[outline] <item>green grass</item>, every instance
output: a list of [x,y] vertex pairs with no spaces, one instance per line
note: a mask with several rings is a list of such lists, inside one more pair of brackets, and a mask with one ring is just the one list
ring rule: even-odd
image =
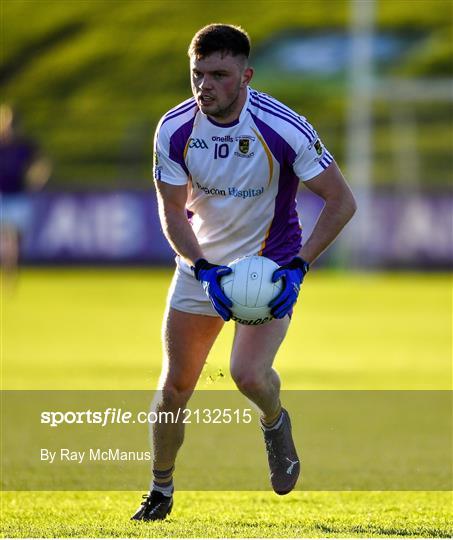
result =
[[[265,537],[376,537],[380,536],[447,537],[451,535],[451,494],[439,492],[297,492],[283,498],[267,492],[177,492],[171,520],[157,524],[131,524],[129,518],[140,498],[137,492],[4,492],[2,496],[2,527],[4,537]],[[160,325],[170,273],[166,270],[42,270],[24,269],[15,290],[4,288],[2,302],[2,377],[4,389],[149,389],[155,387],[160,367]],[[288,335],[276,362],[285,389],[449,389],[451,384],[451,277],[446,274],[349,274],[313,271],[306,282]],[[228,354],[232,333],[232,325],[226,325],[210,357],[200,381],[200,389],[230,389],[234,386],[228,372]],[[144,491],[149,479],[143,478]]]
[[25,496],[21,494],[4,494],[4,535],[12,537],[93,537],[237,537],[241,538],[262,537],[298,538],[303,537],[428,537],[448,538],[451,534],[451,496],[446,493],[404,493],[400,492],[352,493],[294,493],[282,499],[272,493],[254,492],[233,493],[227,492],[180,492],[176,494],[174,509],[168,521],[153,524],[131,523],[129,518],[139,499],[138,494],[121,492],[59,493],[42,492]]
[[[282,377],[284,389],[449,389],[451,382],[451,281],[449,274],[346,274],[314,270],[307,281],[287,337],[275,363]],[[149,389],[156,384],[160,369],[160,324],[171,274],[168,270],[30,270],[24,270],[14,295],[5,294],[3,302],[3,387],[9,389]],[[228,373],[228,352],[234,327],[228,323],[222,332],[211,354],[200,382],[200,389],[230,389],[235,387]],[[227,376],[215,377],[220,369]]]

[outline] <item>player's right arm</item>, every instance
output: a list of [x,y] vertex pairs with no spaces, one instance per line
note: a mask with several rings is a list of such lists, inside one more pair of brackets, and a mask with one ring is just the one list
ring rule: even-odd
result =
[[189,173],[184,158],[184,150],[187,143],[184,137],[170,137],[162,122],[156,133],[154,151],[155,149],[154,178],[157,195],[160,221],[164,234],[174,251],[190,265],[194,271],[195,278],[202,283],[203,288],[217,313],[226,321],[231,318],[230,308],[232,303],[225,295],[220,286],[221,277],[231,272],[230,268],[210,263],[205,259],[198,241],[188,220],[186,212],[187,192],[187,186]]
[[157,127],[154,139],[154,179],[157,195],[160,221],[164,234],[174,251],[191,265],[198,259],[203,257],[202,251],[196,237],[188,220],[186,212],[187,192],[187,186],[189,179],[189,172],[185,163],[185,148],[191,131],[181,136],[177,135],[181,127],[190,117],[187,113],[168,120],[168,115],[164,116]]
[[164,233],[172,248],[192,266],[196,279],[202,283],[204,290],[218,314],[227,322],[231,317],[230,307],[232,303],[223,293],[219,281],[222,276],[231,273],[230,268],[209,263],[203,258],[203,254],[195,235],[188,221],[185,209],[187,194],[186,186],[176,186],[156,180],[156,186],[160,219]]
[[185,207],[187,198],[187,185],[173,185],[159,180],[155,180],[157,195],[160,220],[164,234],[175,252],[187,261],[190,265],[194,265],[198,259],[203,258],[203,254],[192,228],[188,220]]

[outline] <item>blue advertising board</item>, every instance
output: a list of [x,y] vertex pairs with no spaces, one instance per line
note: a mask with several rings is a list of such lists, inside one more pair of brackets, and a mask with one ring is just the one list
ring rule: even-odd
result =
[[[22,260],[29,263],[70,264],[82,263],[119,264],[172,264],[174,254],[163,235],[158,215],[156,195],[153,190],[139,191],[120,191],[59,193],[45,192],[35,195],[32,200],[32,219],[23,239],[22,250]],[[344,259],[340,252],[346,249],[351,261],[358,266],[389,267],[395,266],[416,267],[447,267],[453,265],[452,232],[453,198],[444,196],[397,196],[393,194],[376,194],[372,197],[366,222],[367,234],[354,235],[354,221],[349,225],[347,231],[320,262],[325,263]],[[305,240],[312,231],[324,202],[306,189],[298,194],[298,206]]]

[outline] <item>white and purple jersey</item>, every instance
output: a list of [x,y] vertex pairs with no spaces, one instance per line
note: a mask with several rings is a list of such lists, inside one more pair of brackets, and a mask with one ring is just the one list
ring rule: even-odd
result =
[[271,258],[279,264],[286,264],[299,252],[301,245],[301,229],[296,208],[296,197],[299,181],[307,181],[319,174],[331,164],[333,158],[322,144],[315,130],[305,119],[272,97],[248,88],[247,100],[238,119],[230,124],[219,124],[200,111],[193,97],[164,114],[156,130],[154,176],[156,180],[176,185],[188,185],[187,209],[194,232],[206,258],[213,263],[226,264],[241,256],[258,254]]

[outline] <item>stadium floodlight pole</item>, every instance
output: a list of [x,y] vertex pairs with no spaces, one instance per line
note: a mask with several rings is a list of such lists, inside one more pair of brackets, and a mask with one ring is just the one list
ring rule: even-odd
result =
[[417,151],[416,134],[417,129],[413,104],[406,101],[388,100],[391,108],[390,131],[390,135],[393,139],[394,147],[399,150],[393,152],[393,158],[395,173],[396,171],[394,184],[404,197],[410,188],[411,193],[416,193],[421,184],[420,174],[421,170],[420,157]]
[[354,226],[347,230],[340,240],[345,250],[349,260],[355,264],[359,263],[358,254],[367,244],[370,238],[369,226],[371,222],[370,218],[372,182],[372,173],[371,169],[372,159],[371,144],[372,122],[372,108],[374,93],[373,60],[373,40],[375,20],[375,0],[351,0],[350,7],[351,11],[350,28],[351,39],[348,100],[346,175],[352,186],[358,205]]

